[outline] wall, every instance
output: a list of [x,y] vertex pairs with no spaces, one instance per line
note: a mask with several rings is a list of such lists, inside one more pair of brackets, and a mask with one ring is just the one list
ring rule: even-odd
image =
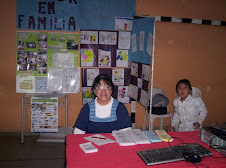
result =
[[[211,124],[214,122],[221,122],[225,121],[225,104],[224,100],[225,90],[225,61],[226,50],[225,46],[226,42],[226,27],[218,26],[198,25],[178,23],[156,22],[155,56],[154,85],[159,87],[166,91],[171,103],[176,96],[175,88],[176,82],[182,78],[187,78],[191,81],[192,85],[201,88],[202,92],[202,96],[209,112],[208,116],[204,124]],[[16,0],[6,1],[8,0],[0,0],[0,19],[1,23],[0,30],[1,35],[0,44],[1,53],[0,58],[0,103],[0,132],[18,132],[22,129],[20,128],[21,120],[21,94],[16,93],[16,40]],[[224,0],[218,0],[217,2],[210,0],[174,0],[173,2],[168,0],[137,0],[137,15],[165,16],[176,17],[183,17],[199,19],[222,20],[226,20],[226,4]],[[82,106],[81,93],[75,94],[69,94],[69,126],[73,125],[77,117]],[[137,103],[136,116],[136,126],[141,128],[143,121],[144,113],[144,109],[141,105]],[[59,114],[59,125],[64,127],[64,110],[61,106]],[[172,105],[170,105],[170,110],[173,111]],[[131,106],[127,105],[129,112]],[[169,125],[169,120],[167,120],[166,125]],[[159,124],[157,120],[155,127]]]
[[[170,102],[169,108],[172,113],[173,110],[172,103],[176,95],[175,87],[177,82],[181,79],[185,78],[189,79],[192,85],[201,89],[202,93],[202,97],[209,113],[203,125],[209,125],[216,122],[226,122],[225,95],[225,74],[226,70],[225,65],[226,60],[225,58],[226,50],[225,46],[226,42],[226,26],[221,26],[203,25],[184,23],[156,22],[155,43],[154,81],[154,86],[159,87],[166,91]],[[157,16],[178,17],[183,18],[204,19],[220,21],[226,21],[226,4],[224,0],[215,2],[209,0],[205,1],[185,0],[170,1],[164,0],[137,0],[137,15]],[[165,124],[169,125],[169,119]],[[159,124],[158,121],[155,125]]]

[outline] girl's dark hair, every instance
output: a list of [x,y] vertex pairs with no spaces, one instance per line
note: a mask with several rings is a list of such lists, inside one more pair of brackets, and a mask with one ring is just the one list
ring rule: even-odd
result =
[[112,92],[114,89],[114,85],[111,79],[108,75],[104,74],[99,74],[94,80],[92,85],[92,89],[96,89],[94,88],[99,85],[101,80],[103,80],[106,84],[112,88]]
[[179,84],[184,84],[189,87],[189,88],[192,92],[192,89],[190,81],[186,79],[183,79],[179,81],[178,82],[176,85],[176,93],[179,86]]

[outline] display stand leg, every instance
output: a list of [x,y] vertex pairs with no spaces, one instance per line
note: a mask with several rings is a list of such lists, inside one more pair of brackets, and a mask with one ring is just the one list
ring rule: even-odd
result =
[[24,100],[23,102],[24,97],[22,94],[21,99],[21,143],[24,144],[24,115],[23,111],[24,113],[24,107],[23,109],[24,105]]

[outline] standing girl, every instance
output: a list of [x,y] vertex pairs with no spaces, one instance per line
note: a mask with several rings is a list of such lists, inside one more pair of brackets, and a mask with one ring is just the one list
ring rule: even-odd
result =
[[178,126],[178,131],[193,131],[201,129],[203,121],[204,121],[208,113],[204,103],[201,97],[194,97],[191,95],[192,91],[191,83],[187,79],[183,79],[178,82],[176,86],[176,90],[179,97],[175,98],[173,104],[173,105],[175,109],[172,124],[171,122],[171,127],[169,127],[168,131],[171,131]]

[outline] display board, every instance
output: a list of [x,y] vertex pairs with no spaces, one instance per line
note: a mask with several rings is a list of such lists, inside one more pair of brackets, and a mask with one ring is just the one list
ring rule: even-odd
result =
[[81,63],[81,67],[129,67],[128,59],[129,55],[128,55],[130,47],[130,42],[131,32],[129,31],[109,31],[85,30],[81,30],[80,35],[80,43],[81,52],[80,50],[81,55],[80,59]]
[[128,96],[132,98],[137,101],[144,106],[147,107],[148,99],[148,87],[149,83],[150,67],[149,65],[138,63],[132,62],[131,69],[130,83],[129,85]]
[[150,17],[148,18],[144,18],[134,19],[133,23],[133,27],[131,35],[131,49],[129,52],[129,60],[135,62],[146,64],[151,64],[151,58],[153,51],[154,38],[153,40],[154,34],[155,19],[154,17]]
[[128,88],[130,80],[130,76],[126,74],[130,74],[130,68],[99,68],[95,69],[83,68],[82,71],[82,88],[83,104],[85,104],[94,99],[94,94],[92,90],[92,85],[93,81],[97,75],[101,74],[105,74],[109,76],[112,80],[114,84],[114,90],[112,93],[112,97],[123,103],[130,103],[130,99],[127,94],[128,92]]
[[78,67],[78,33],[64,33],[42,32],[35,32],[21,31],[17,33],[17,44],[16,67],[16,89],[17,93],[77,93],[79,90],[80,70]]

